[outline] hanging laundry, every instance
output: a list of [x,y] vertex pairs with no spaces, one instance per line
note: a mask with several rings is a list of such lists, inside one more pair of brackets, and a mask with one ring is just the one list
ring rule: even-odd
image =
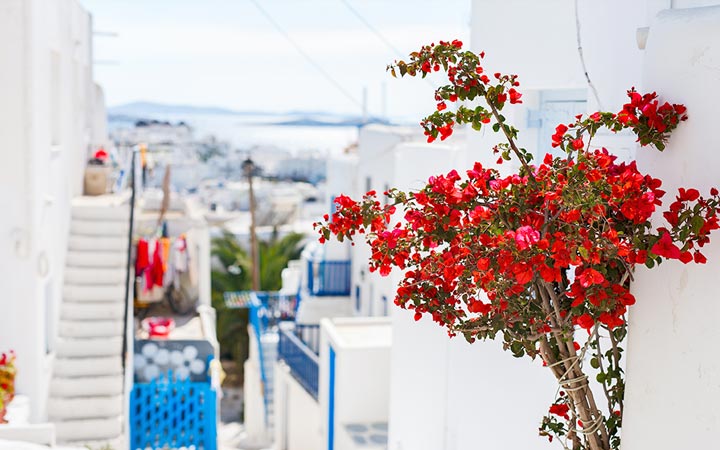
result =
[[183,273],[188,271],[188,263],[187,242],[185,236],[181,235],[175,242],[173,248],[173,266],[176,272]]
[[153,255],[153,259],[151,267],[152,277],[152,282],[153,286],[163,286],[163,280],[165,271],[164,267],[162,245],[160,240],[155,240],[155,251]]
[[168,272],[168,264],[170,256],[171,240],[167,237],[163,237],[159,239],[161,246],[161,256],[162,262],[163,272]]
[[144,239],[139,239],[136,249],[136,276],[140,276],[145,269],[150,266],[148,251],[148,241]]

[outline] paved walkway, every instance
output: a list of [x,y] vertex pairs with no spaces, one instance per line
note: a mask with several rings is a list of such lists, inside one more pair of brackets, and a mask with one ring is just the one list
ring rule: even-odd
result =
[[243,445],[247,440],[247,436],[244,427],[240,421],[242,414],[243,397],[241,388],[235,388],[223,387],[223,398],[221,402],[221,421],[218,431],[218,444],[219,450],[272,450],[272,448],[265,448]]

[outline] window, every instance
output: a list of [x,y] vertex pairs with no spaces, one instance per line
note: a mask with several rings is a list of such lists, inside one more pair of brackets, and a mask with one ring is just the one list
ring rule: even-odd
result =
[[547,153],[551,153],[555,156],[560,156],[564,154],[562,151],[552,147],[551,142],[551,137],[555,132],[555,128],[562,123],[567,124],[573,122],[578,114],[585,114],[587,109],[586,97],[587,95],[587,90],[548,90],[540,92],[539,106],[539,110],[532,114],[528,125],[538,127],[538,141],[536,159],[539,160]]
[[335,204],[335,200],[336,196],[331,196],[330,201],[330,210],[329,215],[332,221],[332,216],[337,210],[337,205]]
[[360,299],[360,286],[356,284],[355,289],[355,309],[358,314],[360,311],[361,304]]

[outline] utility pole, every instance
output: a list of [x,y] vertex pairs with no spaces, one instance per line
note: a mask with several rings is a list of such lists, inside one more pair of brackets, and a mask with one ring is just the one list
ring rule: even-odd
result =
[[260,291],[259,257],[258,244],[256,232],[255,199],[253,185],[253,174],[255,167],[254,163],[249,157],[241,164],[248,181],[250,220],[250,240],[252,267],[252,290],[256,291]]

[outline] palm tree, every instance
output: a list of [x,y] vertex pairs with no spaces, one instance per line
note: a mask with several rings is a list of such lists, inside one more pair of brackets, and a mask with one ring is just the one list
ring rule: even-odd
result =
[[[212,250],[215,266],[212,272],[212,303],[217,312],[217,335],[220,346],[221,358],[233,360],[238,366],[238,374],[242,381],[242,363],[248,358],[248,344],[249,338],[247,332],[249,321],[248,309],[227,309],[224,303],[224,292],[251,290],[251,259],[232,233],[224,231],[222,235],[212,239]],[[297,259],[302,251],[302,242],[306,236],[296,233],[292,233],[279,239],[274,237],[269,241],[259,242],[260,278],[261,289],[268,291],[279,290],[282,284],[281,273],[290,260]]]

